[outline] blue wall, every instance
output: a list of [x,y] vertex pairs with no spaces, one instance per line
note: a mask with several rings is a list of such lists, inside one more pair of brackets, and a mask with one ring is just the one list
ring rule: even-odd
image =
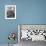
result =
[[[10,32],[14,32],[15,30],[16,34],[18,32],[17,28],[17,24],[46,24],[46,0],[0,0],[0,45],[2,43],[6,43],[7,45],[8,41],[7,37],[9,33]],[[5,20],[5,11],[4,13],[5,9],[5,5],[7,5],[8,4],[13,4],[11,5],[16,4],[16,18],[17,16],[16,20]],[[17,44],[17,40],[16,38],[16,42]]]

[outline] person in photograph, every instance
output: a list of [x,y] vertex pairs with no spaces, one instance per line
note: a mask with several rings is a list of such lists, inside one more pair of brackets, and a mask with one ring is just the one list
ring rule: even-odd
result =
[[7,18],[14,18],[15,16],[15,8],[13,7],[9,7],[7,11]]

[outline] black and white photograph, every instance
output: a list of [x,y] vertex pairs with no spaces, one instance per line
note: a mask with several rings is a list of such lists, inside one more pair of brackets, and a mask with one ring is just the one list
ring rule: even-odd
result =
[[16,5],[5,5],[5,19],[16,19]]

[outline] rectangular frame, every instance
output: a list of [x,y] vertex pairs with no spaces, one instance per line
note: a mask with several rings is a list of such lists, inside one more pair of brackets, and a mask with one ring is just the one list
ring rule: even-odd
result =
[[[16,5],[5,5],[5,19],[16,19]],[[7,11],[7,7],[15,7],[15,17],[13,18],[8,18],[6,13]]]

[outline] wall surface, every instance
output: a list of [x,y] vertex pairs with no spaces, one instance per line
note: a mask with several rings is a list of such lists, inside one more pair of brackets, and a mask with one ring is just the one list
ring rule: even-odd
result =
[[[8,43],[8,39],[7,39],[9,32],[16,32],[17,35],[18,30],[17,29],[17,25],[20,24],[46,24],[46,0],[0,0],[0,44],[7,44]],[[7,5],[8,4],[13,4],[11,5],[16,4],[16,20],[5,20],[5,11],[4,13],[5,9],[5,5]],[[16,38],[16,42],[17,44],[17,40]]]

